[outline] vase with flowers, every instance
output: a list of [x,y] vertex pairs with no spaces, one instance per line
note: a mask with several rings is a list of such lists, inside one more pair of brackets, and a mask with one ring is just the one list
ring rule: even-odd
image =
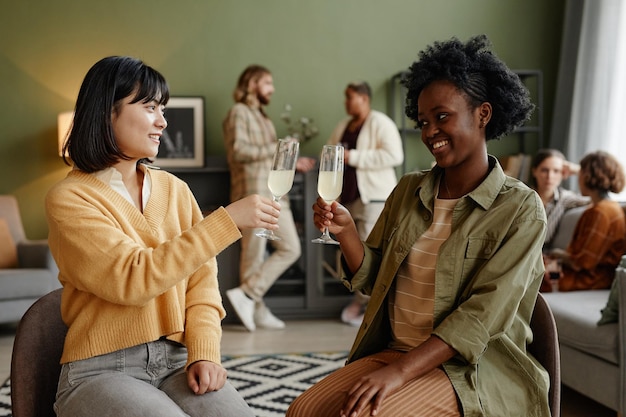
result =
[[292,117],[292,107],[290,104],[286,104],[283,112],[280,117],[287,126],[288,135],[302,141],[307,141],[318,135],[319,131],[312,118],[302,116],[298,118]]

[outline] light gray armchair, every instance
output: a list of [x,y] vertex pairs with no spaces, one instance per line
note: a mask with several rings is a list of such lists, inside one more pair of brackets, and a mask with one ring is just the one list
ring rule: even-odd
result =
[[[61,287],[58,278],[58,269],[51,255],[46,240],[28,240],[25,234],[16,197],[9,195],[0,195],[0,218],[5,220],[17,249],[17,268],[0,268],[0,323],[18,322],[29,307],[39,298],[55,289]],[[0,242],[3,246],[8,242]]]

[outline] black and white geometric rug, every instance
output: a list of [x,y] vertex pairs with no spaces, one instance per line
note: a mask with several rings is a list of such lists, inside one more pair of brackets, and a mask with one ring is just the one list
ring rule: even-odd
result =
[[10,383],[8,379],[0,388],[0,417],[11,416],[10,395]]
[[[228,378],[230,382],[241,394],[254,411],[257,417],[283,417],[289,405],[299,394],[331,372],[343,366],[347,356],[347,352],[332,352],[328,353],[285,354],[238,356],[224,356],[221,363],[228,371]],[[11,417],[10,400],[10,382],[6,381],[0,388],[0,417]]]

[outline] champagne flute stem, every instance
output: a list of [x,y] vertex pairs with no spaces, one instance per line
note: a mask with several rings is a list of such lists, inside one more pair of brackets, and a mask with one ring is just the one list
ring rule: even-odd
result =
[[[275,235],[273,231],[266,228],[261,231],[256,233],[256,236],[270,240],[280,240],[282,239]],[[277,197],[273,195],[271,199],[275,202],[279,201],[281,197]]]

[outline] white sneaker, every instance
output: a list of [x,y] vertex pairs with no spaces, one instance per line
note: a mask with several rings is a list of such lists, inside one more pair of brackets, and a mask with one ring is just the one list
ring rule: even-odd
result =
[[273,315],[267,306],[262,302],[258,302],[255,304],[254,319],[257,326],[263,328],[267,329],[276,330],[284,329],[286,326],[284,322]]
[[255,311],[255,301],[248,297],[241,288],[237,287],[226,291],[226,294],[235,312],[247,330],[253,332],[256,328],[254,317]]
[[341,318],[342,322],[350,325],[356,327],[360,327],[364,317],[364,312],[367,304],[363,305],[362,303],[355,299],[351,303],[342,310]]

